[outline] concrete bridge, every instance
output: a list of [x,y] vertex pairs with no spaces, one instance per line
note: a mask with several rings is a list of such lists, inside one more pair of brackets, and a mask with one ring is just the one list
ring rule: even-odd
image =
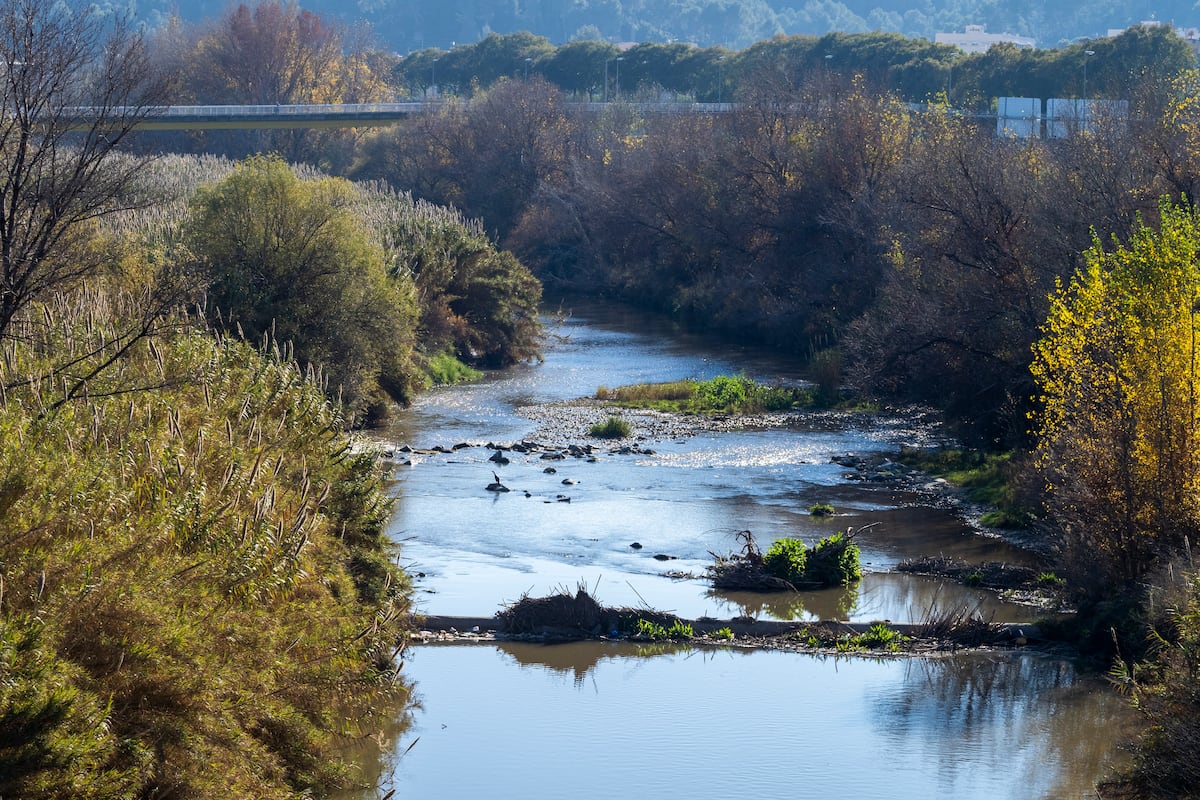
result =
[[[373,127],[389,126],[409,116],[439,108],[444,101],[438,100],[386,103],[296,105],[292,104],[166,106],[136,110],[142,118],[135,126],[142,130],[182,130],[292,128]],[[662,103],[633,104],[642,114],[693,113],[718,113],[732,110],[732,103]],[[94,120],[96,112],[87,108],[78,108],[73,115],[82,126]],[[608,103],[568,103],[569,107],[595,112],[603,110]],[[118,119],[121,115],[121,108],[107,111]]]
[[[149,109],[136,127],[143,130],[251,129],[274,128],[367,127],[391,125],[404,118],[437,105],[423,102],[397,103],[282,105],[221,105],[171,106]],[[86,112],[79,115],[86,118]]]

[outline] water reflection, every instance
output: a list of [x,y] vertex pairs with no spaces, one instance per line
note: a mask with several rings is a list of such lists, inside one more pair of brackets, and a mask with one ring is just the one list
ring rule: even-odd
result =
[[556,673],[572,676],[574,683],[580,686],[602,661],[626,658],[645,658],[694,652],[688,644],[675,642],[637,643],[630,642],[537,644],[517,642],[498,642],[494,645],[498,651],[507,655],[519,666],[540,668]]
[[697,798],[759,797],[1042,798],[1083,797],[1113,758],[1115,733],[1128,712],[1120,697],[1080,677],[1068,662],[1026,654],[997,658],[973,655],[930,661],[903,659],[882,660],[734,650],[688,650],[672,644],[650,654],[625,643],[521,644],[418,647],[409,667],[424,703],[412,733],[422,740],[399,764],[393,785],[400,797],[619,798],[667,794]]
[[803,620],[808,619],[831,620],[844,620],[853,617],[859,598],[859,585],[855,584],[850,586],[803,592],[778,592],[772,593],[709,591],[705,595],[717,601],[722,608],[732,610],[731,616],[750,616],[756,618],[783,620]]
[[[924,758],[937,752],[941,738],[952,738],[979,760],[1008,765],[1013,787],[1038,787],[1046,765],[1071,765],[1072,771],[1099,779],[1120,755],[1113,746],[1133,719],[1104,682],[1093,676],[1081,677],[1070,662],[1008,655],[996,655],[940,661],[913,660],[906,664],[903,688],[881,687],[867,690],[877,723],[895,741],[896,747]],[[939,796],[958,796],[960,776],[954,769],[941,769],[937,775]],[[1093,696],[1105,696],[1104,706],[1112,706],[1112,716],[1097,721],[1095,704],[1080,699]],[[1098,723],[1110,727],[1101,733],[1093,730]]]

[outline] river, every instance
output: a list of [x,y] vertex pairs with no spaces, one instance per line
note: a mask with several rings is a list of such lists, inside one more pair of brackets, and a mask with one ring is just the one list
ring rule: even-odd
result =
[[[397,457],[392,487],[399,500],[390,533],[402,546],[403,563],[416,577],[418,607],[427,614],[487,616],[508,601],[583,584],[605,605],[647,605],[686,616],[919,621],[932,612],[967,607],[998,621],[1031,621],[1036,613],[986,592],[893,571],[904,557],[935,554],[1025,563],[1031,556],[997,538],[978,534],[951,508],[933,506],[925,493],[853,480],[830,458],[930,443],[940,433],[910,416],[815,415],[787,428],[646,436],[635,454],[551,462],[510,451],[511,464],[496,466],[486,445],[530,438],[557,445],[584,441],[583,432],[559,425],[543,405],[592,395],[598,387],[741,373],[766,381],[795,382],[802,376],[770,354],[682,333],[661,319],[609,306],[575,305],[570,314],[550,319],[545,361],[496,373],[475,384],[439,389],[422,396],[380,439],[384,447],[443,448],[449,452]],[[675,650],[591,642],[574,645],[427,645],[414,648],[405,667],[420,706],[386,764],[397,797],[605,797],[679,792],[697,798],[756,797],[1083,797],[1113,757],[1125,705],[1095,680],[1080,676],[1069,662],[1036,654],[974,655],[932,660],[882,660],[757,652]],[[856,527],[866,575],[856,588],[783,596],[715,593],[699,577],[715,552],[734,550],[734,532],[751,529],[764,547],[782,535],[808,540]],[[835,505],[833,518],[813,518],[805,510],[816,501]],[[513,492],[486,492],[495,471]]]

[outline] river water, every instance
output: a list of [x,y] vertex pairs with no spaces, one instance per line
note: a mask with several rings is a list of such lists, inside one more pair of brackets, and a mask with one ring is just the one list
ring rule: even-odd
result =
[[[381,437],[385,447],[466,448],[412,457],[412,465],[395,466],[392,487],[399,500],[390,535],[402,544],[403,562],[416,578],[418,610],[432,614],[485,616],[520,598],[584,584],[605,605],[647,605],[686,616],[919,621],[932,611],[969,607],[998,621],[1031,621],[1037,613],[986,592],[892,571],[906,557],[941,553],[976,560],[1032,561],[1026,552],[972,530],[953,509],[931,507],[926,496],[851,480],[830,458],[929,443],[938,433],[910,419],[817,415],[786,428],[649,437],[637,443],[643,453],[554,462],[510,452],[511,463],[499,468],[484,445],[533,438],[555,446],[586,440],[569,412],[531,413],[526,408],[593,395],[598,387],[742,373],[765,381],[794,382],[802,378],[786,362],[747,348],[685,335],[659,319],[612,307],[575,305],[569,316],[552,319],[545,363],[517,366],[472,385],[439,389],[425,395]],[[419,646],[405,666],[419,702],[411,728],[385,763],[397,797],[608,797],[679,792],[690,797],[1083,797],[1111,759],[1125,709],[1122,701],[1060,659],[1025,654],[920,660],[835,659],[801,654],[653,650],[596,642],[557,646],[503,645]],[[790,595],[723,594],[711,591],[699,577],[714,553],[735,550],[734,532],[749,528],[764,547],[785,534],[812,541],[848,527],[857,528],[866,576],[855,588]],[[814,519],[805,511],[813,502],[830,502],[838,511],[832,519]],[[512,492],[486,492],[495,471]]]

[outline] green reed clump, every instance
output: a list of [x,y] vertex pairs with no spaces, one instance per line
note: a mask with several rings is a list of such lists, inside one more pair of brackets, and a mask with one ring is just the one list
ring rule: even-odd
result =
[[769,574],[794,584],[802,584],[806,581],[807,571],[807,548],[802,540],[791,538],[785,538],[774,541],[762,558],[763,566]]
[[908,638],[885,623],[873,623],[864,633],[844,636],[836,641],[835,645],[837,650],[841,652],[851,652],[865,650],[885,650],[889,652],[897,652],[901,646]]
[[743,544],[742,552],[727,556],[716,556],[708,571],[717,588],[729,590],[770,591],[846,586],[860,579],[862,574],[859,548],[854,542],[854,528],[820,539],[812,548],[807,548],[801,539],[786,537],[774,541],[764,554],[749,531],[738,532],[738,538]]
[[482,377],[484,373],[465,364],[449,352],[440,352],[429,358],[426,363],[426,373],[432,385],[449,385],[477,380]]
[[606,420],[593,424],[589,429],[589,436],[596,438],[613,439],[628,438],[632,432],[632,426],[627,420],[618,416],[610,416]]
[[858,580],[862,577],[860,550],[850,533],[840,532],[820,540],[809,552],[806,576],[808,580],[822,586],[833,586],[846,585]]

